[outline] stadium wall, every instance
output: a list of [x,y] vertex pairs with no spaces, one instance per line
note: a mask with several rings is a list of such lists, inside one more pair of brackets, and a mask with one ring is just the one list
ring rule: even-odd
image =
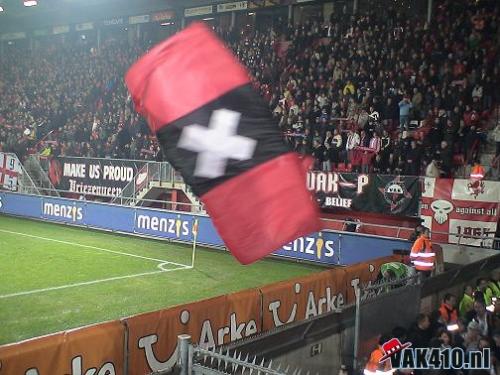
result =
[[[224,244],[208,216],[189,214],[180,212],[138,207],[132,207],[62,198],[57,198],[6,192],[0,192],[0,213],[70,225],[81,226],[95,229],[111,231],[187,243],[193,243],[192,227],[196,217],[199,221],[198,244],[223,249]],[[326,230],[321,232],[302,237],[274,252],[274,256],[329,265],[349,265],[391,255],[394,250],[408,250],[411,245],[408,241],[378,236],[348,233]]]
[[288,324],[302,321],[327,312],[338,310],[353,303],[357,286],[372,281],[377,277],[381,264],[390,261],[402,260],[397,255],[345,267],[339,267],[316,274],[262,287],[247,290],[131,317],[58,333],[0,347],[0,375],[30,375],[59,374],[78,375],[90,373],[101,375],[149,374],[153,371],[171,368],[177,360],[177,335],[190,334],[194,342],[205,347],[229,343]]

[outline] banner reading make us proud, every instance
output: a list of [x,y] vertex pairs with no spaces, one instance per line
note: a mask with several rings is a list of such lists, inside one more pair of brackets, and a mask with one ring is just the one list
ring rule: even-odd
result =
[[307,184],[309,190],[315,192],[318,203],[323,208],[341,208],[358,211],[397,215],[402,216],[418,216],[418,209],[420,197],[420,190],[418,178],[409,176],[373,175],[363,174],[309,171]]
[[51,160],[49,171],[49,178],[56,189],[63,190],[76,194],[112,197],[120,196],[123,189],[134,177],[146,162],[125,160],[107,159],[91,159],[67,157],[59,157]]
[[491,246],[492,242],[486,243],[482,240],[474,237],[494,237],[499,217],[500,183],[493,181],[474,181],[463,179],[444,179],[424,178],[424,190],[422,195],[421,216],[426,227],[430,228],[433,233],[432,240],[436,242],[455,243],[480,246]]

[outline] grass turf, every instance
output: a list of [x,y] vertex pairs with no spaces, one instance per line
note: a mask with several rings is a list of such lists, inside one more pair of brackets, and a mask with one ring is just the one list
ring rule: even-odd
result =
[[191,246],[161,241],[94,231],[61,225],[9,217],[0,215],[0,345],[79,326],[128,316],[279,281],[320,271],[322,268],[303,264],[266,259],[249,266],[241,266],[228,252],[197,248],[195,269],[181,269],[178,265],[168,264],[161,267],[169,272],[159,272],[162,261],[189,265],[191,261]]

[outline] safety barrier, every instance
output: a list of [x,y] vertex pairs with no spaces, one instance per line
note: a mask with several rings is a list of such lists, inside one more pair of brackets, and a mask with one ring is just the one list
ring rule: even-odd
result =
[[[191,243],[193,239],[192,227],[195,217],[199,219],[198,244],[223,249],[224,244],[214,227],[210,218],[205,215],[138,207],[131,207],[87,201],[5,192],[0,192],[0,213],[50,221],[72,225],[119,232],[142,236],[167,239],[173,241]],[[393,249],[408,249],[411,244],[405,240],[330,231],[327,230],[299,238],[274,252],[275,256],[330,265],[348,265],[392,254]]]
[[195,343],[205,349],[235,341],[291,323],[299,322],[343,307],[354,302],[355,291],[358,286],[376,280],[382,263],[401,260],[397,255],[351,266],[332,269],[313,275],[259,288],[255,288],[166,309],[58,333],[0,347],[0,375],[31,375],[60,374],[79,375],[92,372],[98,375],[142,375],[165,370],[174,366],[178,359],[177,337],[182,334],[189,334]]

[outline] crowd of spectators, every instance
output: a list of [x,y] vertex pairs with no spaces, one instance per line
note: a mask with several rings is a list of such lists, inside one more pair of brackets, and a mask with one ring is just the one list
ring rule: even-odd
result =
[[[267,101],[288,142],[297,152],[314,155],[318,169],[418,175],[424,172],[432,175],[451,176],[455,161],[473,163],[484,139],[483,128],[498,98],[499,70],[498,39],[500,6],[493,1],[453,0],[436,1],[433,22],[428,26],[421,20],[411,20],[394,12],[378,17],[374,15],[347,16],[334,13],[327,23],[312,19],[294,27],[284,22],[267,27],[226,30],[217,30],[253,75],[253,84]],[[0,72],[0,150],[13,151],[22,155],[45,135],[45,154],[142,159],[155,159],[159,150],[155,137],[149,134],[145,122],[134,111],[123,82],[125,71],[149,45],[128,45],[111,39],[98,49],[85,46],[55,44],[48,48],[4,54],[0,59],[3,68]]]
[[[351,164],[355,170],[416,175],[425,171],[428,164],[430,173],[445,176],[451,175],[455,161],[473,164],[485,139],[484,126],[492,112],[494,102],[498,100],[499,69],[498,44],[499,5],[491,2],[459,1],[443,1],[437,7],[434,20],[430,25],[389,14],[382,18],[371,16],[361,16],[349,22],[337,22],[332,18],[328,28],[314,21],[284,31],[286,37],[272,49],[273,39],[268,33],[256,33],[251,39],[232,44],[238,55],[251,68],[256,80],[255,84],[270,103],[274,114],[292,146],[299,152],[315,155],[316,168],[325,170]],[[284,74],[279,67],[279,52],[287,47]]]
[[447,374],[492,375],[497,374],[496,369],[500,369],[500,304],[495,301],[500,297],[500,271],[498,270],[491,275],[491,279],[479,278],[475,287],[469,285],[465,287],[463,296],[459,299],[454,294],[446,294],[439,308],[429,314],[419,314],[415,322],[409,327],[396,326],[390,334],[382,335],[380,342],[395,337],[402,343],[411,342],[413,348],[462,348],[466,353],[489,348],[490,350],[490,370],[454,370],[450,369],[430,371],[420,370],[414,372],[418,374],[431,374],[443,373]]
[[124,73],[133,61],[144,51],[140,48],[111,40],[98,49],[82,45],[57,44],[38,49],[33,52],[22,50],[14,50],[0,58],[0,63],[3,68],[0,75],[0,151],[11,151],[23,156],[43,138],[39,151],[48,155],[124,158],[137,159],[154,159],[158,151],[158,147],[153,137],[149,135],[146,124],[132,108],[123,79]]

